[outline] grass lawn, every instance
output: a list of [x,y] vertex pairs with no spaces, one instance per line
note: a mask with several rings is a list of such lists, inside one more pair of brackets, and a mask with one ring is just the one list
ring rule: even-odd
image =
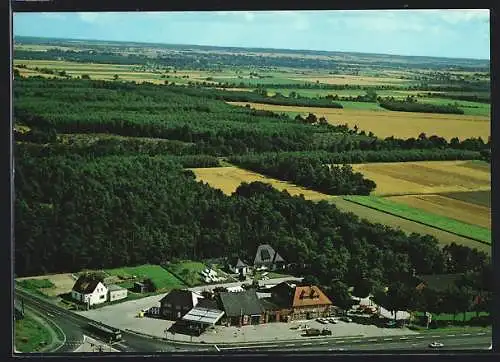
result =
[[107,274],[120,277],[123,279],[136,279],[151,278],[158,288],[158,292],[172,289],[185,287],[185,284],[171,273],[160,266],[148,264],[134,267],[127,267],[105,270]]
[[199,285],[204,284],[199,273],[208,267],[201,262],[189,261],[184,261],[176,263],[171,263],[163,267],[181,280],[188,286],[195,286]]
[[389,214],[413,221],[468,238],[486,243],[491,245],[491,230],[478,226],[467,224],[463,222],[442,216],[426,212],[422,210],[410,207],[401,203],[394,202],[381,197],[373,196],[345,196],[344,199],[370,208],[385,212]]
[[25,315],[24,319],[15,321],[14,334],[16,349],[21,352],[36,352],[41,350],[46,345],[52,344],[52,337],[50,332],[46,328],[33,318],[27,315]]
[[22,288],[33,292],[40,295],[47,296],[47,295],[40,289],[56,287],[55,286],[49,279],[26,279],[22,280],[16,281],[16,284]]

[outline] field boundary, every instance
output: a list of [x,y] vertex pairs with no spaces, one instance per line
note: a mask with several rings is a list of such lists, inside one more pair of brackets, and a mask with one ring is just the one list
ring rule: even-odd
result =
[[423,225],[437,229],[445,232],[472,240],[480,243],[486,245],[491,246],[491,244],[483,240],[466,235],[465,234],[454,231],[428,223],[406,216],[401,213],[393,212],[380,208],[375,207],[370,205],[368,205],[355,199],[351,199],[350,197],[345,197],[344,195],[343,199],[349,202],[372,209],[378,211],[394,216],[410,221]]

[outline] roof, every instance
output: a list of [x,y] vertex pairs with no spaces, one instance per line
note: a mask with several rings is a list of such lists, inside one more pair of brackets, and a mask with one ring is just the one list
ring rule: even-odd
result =
[[257,264],[271,264],[279,262],[284,262],[284,259],[268,244],[263,244],[258,247],[256,254],[255,260],[254,261],[254,265]]
[[328,297],[323,293],[319,287],[315,286],[297,286],[295,290],[293,301],[293,307],[311,306],[318,305],[332,305],[332,303]]
[[89,294],[93,293],[100,282],[99,280],[89,278],[86,276],[80,276],[73,286],[72,290],[82,294]]
[[126,290],[126,288],[124,288],[115,284],[112,284],[107,286],[109,292],[110,291],[117,291]]
[[229,264],[234,267],[239,268],[247,266],[247,264],[242,261],[239,257],[235,257],[230,259]]
[[275,310],[280,309],[280,306],[276,304],[269,298],[262,298],[264,299],[260,299],[260,301],[261,305],[264,310]]
[[221,292],[219,295],[220,300],[225,312],[228,317],[234,317],[242,315],[259,315],[264,311],[260,303],[256,293],[254,289],[250,289],[242,292]]
[[271,288],[270,289],[272,296],[273,302],[278,305],[284,308],[290,308],[293,304],[294,295],[295,287],[286,282],[282,282]]
[[219,310],[215,309],[202,308],[197,306],[190,310],[187,314],[182,317],[182,320],[201,323],[208,324],[213,324],[217,323],[224,314],[224,311]]
[[178,305],[186,307],[193,308],[197,303],[197,299],[203,297],[196,295],[192,291],[186,290],[175,289],[171,291],[160,300],[160,304],[169,303],[173,305]]
[[197,307],[209,309],[219,309],[218,306],[217,301],[212,299],[211,299],[204,298],[200,300],[196,306]]
[[452,286],[454,286],[456,282],[462,278],[463,274],[437,274],[433,275],[421,275],[417,277],[421,282],[425,283],[428,288],[438,291],[443,291],[447,289]]

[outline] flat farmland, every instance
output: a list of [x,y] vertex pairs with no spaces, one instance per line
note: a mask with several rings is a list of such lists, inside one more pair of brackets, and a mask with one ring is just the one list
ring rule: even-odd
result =
[[[338,109],[318,107],[302,107],[249,103],[253,108],[274,111],[278,113],[284,112],[313,113],[318,117],[323,116],[332,124],[347,124],[351,127],[357,125],[359,129],[367,132],[371,131],[377,136],[383,138],[392,136],[400,138],[418,137],[421,132],[425,133],[429,136],[438,135],[448,140],[454,137],[461,139],[473,137],[481,137],[486,141],[490,135],[490,118],[484,116],[437,114],[409,112],[398,112],[394,111],[384,112],[375,112],[370,110],[356,109]],[[229,102],[234,105],[245,106],[248,102]]]
[[441,195],[407,195],[405,196],[399,196],[387,197],[386,199],[413,207],[422,210],[461,221],[467,223],[491,229],[491,209],[486,206],[482,206]]
[[487,169],[478,167],[474,168],[470,167],[471,161],[420,161],[422,162],[380,163],[356,164],[352,165],[354,170],[361,173],[367,178],[372,180],[378,185],[372,195],[381,195],[390,196],[416,194],[433,194],[450,192],[473,191],[489,191],[491,188],[491,172]]
[[292,195],[298,195],[303,194],[305,199],[312,200],[321,200],[330,198],[332,196],[294,185],[293,184],[267,177],[260,174],[235,167],[231,166],[227,167],[201,168],[193,168],[191,169],[195,174],[198,181],[202,181],[207,183],[214,188],[219,189],[227,195],[231,195],[238,187],[243,182],[251,183],[257,181],[270,184],[280,191],[286,190]]
[[406,219],[358,204],[344,199],[340,196],[329,198],[329,202],[333,204],[340,210],[344,212],[350,212],[361,218],[373,223],[378,223],[398,229],[408,234],[415,233],[434,236],[442,246],[447,245],[453,242],[483,251],[489,255],[491,254],[491,246],[465,237],[459,236],[443,230],[438,229],[434,227]]
[[359,85],[384,85],[399,84],[408,83],[408,80],[396,78],[386,77],[353,76],[351,75],[329,75],[327,76],[297,76],[289,79],[294,80],[325,84],[335,84],[342,85],[340,84]]
[[454,199],[462,201],[480,206],[486,207],[490,209],[491,207],[491,191],[473,191],[471,192],[452,192],[443,194],[443,196]]
[[442,216],[432,212],[428,212],[424,210],[415,208],[402,203],[392,201],[387,198],[372,196],[344,196],[345,200],[355,203],[405,219],[413,221],[439,229],[460,236],[481,242],[491,244],[491,231],[487,228],[470,224],[453,219],[447,216]]

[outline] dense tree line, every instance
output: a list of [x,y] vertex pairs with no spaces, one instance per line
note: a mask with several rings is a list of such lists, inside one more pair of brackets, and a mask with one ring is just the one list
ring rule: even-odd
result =
[[75,155],[42,157],[34,157],[20,148],[15,154],[16,169],[15,234],[15,266],[17,275],[31,275],[49,272],[59,272],[106,268],[145,263],[162,263],[173,258],[199,259],[221,257],[236,253],[245,258],[251,257],[260,243],[269,243],[282,252],[285,259],[297,265],[305,275],[313,275],[325,284],[339,278],[349,282],[369,273],[381,283],[401,279],[414,268],[419,273],[447,271],[445,255],[438,246],[437,240],[431,236],[409,235],[379,224],[372,224],[353,215],[343,213],[327,202],[315,203],[277,191],[270,186],[262,183],[243,184],[233,196],[225,196],[222,192],[196,181],[192,172],[185,171],[168,157],[130,156],[115,156],[90,159]]
[[260,153],[229,157],[229,161],[244,167],[268,168],[267,164],[283,162],[298,162],[302,164],[306,164],[310,162],[314,163],[318,162],[322,164],[354,164],[359,163],[392,162],[427,161],[454,160],[472,160],[480,158],[480,153],[476,151],[469,151],[449,149],[443,150],[438,150],[430,149],[426,150],[416,149],[417,150],[367,151],[362,151],[358,150],[336,153],[323,151],[303,152]]
[[476,102],[490,104],[491,102],[491,98],[489,95],[473,94],[464,94],[442,93],[433,93],[429,92],[426,95],[427,97],[440,98],[450,99],[454,100],[465,101]]
[[424,103],[411,102],[392,99],[385,98],[379,100],[379,105],[384,108],[392,111],[413,112],[435,113],[454,114],[464,114],[463,110],[457,106],[452,104],[443,105]]
[[189,87],[184,89],[178,89],[183,93],[197,96],[201,96],[210,99],[214,99],[237,102],[248,102],[268,104],[293,106],[314,107],[337,108],[344,108],[341,104],[333,102],[329,99],[320,99],[304,97],[286,97],[280,94],[271,97],[267,96],[267,92],[265,90],[259,89],[253,92],[232,91],[213,89],[205,89],[198,87]]
[[258,155],[253,158],[248,157],[232,158],[231,160],[241,167],[261,173],[271,177],[286,181],[291,181],[299,185],[321,192],[332,195],[344,195],[348,194],[361,195],[369,195],[371,191],[375,189],[376,185],[372,180],[365,179],[361,173],[353,171],[351,166],[347,165],[338,166],[336,165],[327,165],[317,159],[312,158],[306,159],[300,159],[286,155],[276,154],[275,158],[269,157],[265,160]]

